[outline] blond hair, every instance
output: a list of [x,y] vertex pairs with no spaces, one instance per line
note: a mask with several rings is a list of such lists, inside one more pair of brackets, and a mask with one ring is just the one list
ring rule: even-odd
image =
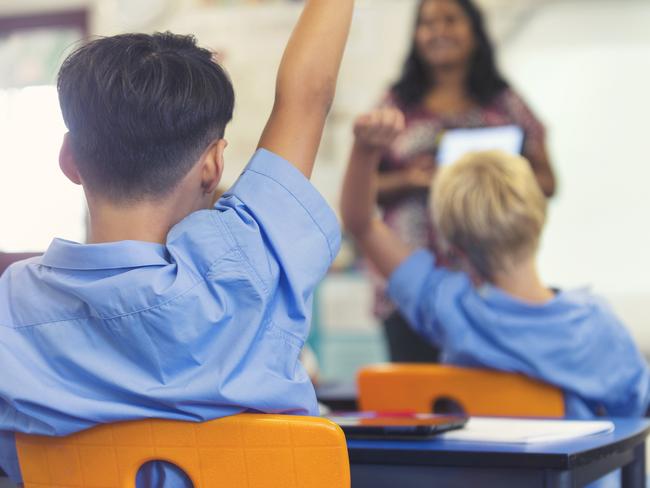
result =
[[441,170],[435,180],[431,203],[433,219],[443,246],[458,248],[465,254],[475,269],[486,279],[493,279],[496,272],[505,271],[536,252],[546,217],[547,202],[526,159],[499,151],[470,152],[452,165]]

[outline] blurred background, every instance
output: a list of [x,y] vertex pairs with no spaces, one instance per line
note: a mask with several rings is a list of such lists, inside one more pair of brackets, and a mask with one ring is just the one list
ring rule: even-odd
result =
[[[549,152],[559,181],[559,192],[552,200],[549,221],[541,251],[541,269],[546,282],[560,288],[587,286],[607,297],[633,333],[646,355],[650,355],[650,204],[650,158],[648,148],[650,124],[650,0],[481,0],[504,74],[547,126]],[[66,53],[83,37],[133,31],[152,32],[162,30],[195,34],[201,44],[216,51],[235,82],[237,101],[234,123],[228,129],[226,185],[232,184],[252,153],[272,104],[275,72],[285,43],[301,7],[299,0],[0,0],[0,169],[0,252],[44,251],[54,235],[82,242],[86,231],[83,194],[60,174],[56,158],[64,129],[58,106],[54,76]],[[412,35],[415,0],[358,0],[352,33],[342,70],[336,101],[330,116],[313,182],[336,208],[342,174],[351,144],[351,124],[356,115],[375,106],[399,72]],[[359,267],[351,245],[345,245],[335,267],[318,291],[312,344],[320,363],[323,380],[351,380],[358,365],[386,359],[386,350],[381,331],[372,315],[372,286]]]

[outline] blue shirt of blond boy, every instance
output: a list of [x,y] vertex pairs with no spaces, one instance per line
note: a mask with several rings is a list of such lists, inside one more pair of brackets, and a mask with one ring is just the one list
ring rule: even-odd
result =
[[[561,388],[565,398],[565,415],[570,418],[590,419],[597,416],[622,417],[643,417],[650,403],[650,369],[629,332],[604,300],[585,289],[554,291],[536,297],[533,287],[505,290],[508,282],[501,286],[484,279],[472,280],[470,273],[450,271],[438,265],[434,254],[420,250],[405,259],[389,278],[389,294],[416,331],[427,340],[441,348],[443,362],[460,366],[486,368],[525,374]],[[472,210],[471,197],[464,195],[464,205],[453,204],[468,179],[483,178],[482,184],[488,184],[490,177],[510,179],[519,202],[511,204],[509,221],[519,229],[503,230],[502,237],[474,239],[485,244],[475,247],[472,270],[490,270],[489,276],[498,276],[497,267],[489,261],[489,253],[482,251],[494,243],[501,248],[494,254],[499,255],[517,235],[534,236],[541,230],[543,215],[536,219],[534,209],[542,209],[546,205],[533,205],[525,195],[535,194],[541,201],[542,195],[525,188],[535,183],[523,159],[486,153],[466,157],[457,168],[450,168],[436,185],[438,193],[434,200],[441,208],[435,210],[436,222],[450,238],[462,240],[461,208]],[[620,473],[615,472],[589,485],[590,488],[620,487]],[[489,232],[498,232],[498,212],[494,211]],[[490,201],[481,203],[490,214]],[[500,205],[509,200],[502,191]],[[485,168],[492,163],[497,168]]]
[[[211,208],[211,202],[223,170],[224,129],[233,114],[234,96],[230,81],[209,51],[197,47],[191,36],[127,34],[95,40],[77,50],[63,63],[57,85],[68,132],[59,157],[62,170],[74,182],[84,185],[90,213],[89,245],[55,239],[44,256],[12,265],[0,278],[0,369],[11,374],[0,376],[0,465],[15,481],[21,478],[12,432],[63,435],[108,422],[151,417],[199,421],[249,411],[275,413],[318,414],[314,390],[298,358],[308,332],[313,291],[339,249],[340,234],[335,215],[308,181],[330,104],[352,13],[352,0],[336,3],[310,0],[297,25],[279,70],[275,105],[257,152],[232,189]],[[138,486],[185,486],[187,481],[177,470],[157,464],[138,477]],[[317,42],[326,32],[330,41],[325,49]]]
[[588,418],[599,415],[622,417],[644,415],[650,399],[650,370],[627,330],[604,301],[586,290],[551,290],[542,283],[537,273],[536,252],[545,221],[547,204],[523,158],[496,152],[469,154],[442,172],[434,186],[433,217],[449,247],[462,251],[466,272],[452,272],[436,264],[436,257],[429,252],[416,252],[402,262],[389,278],[389,292],[415,329],[429,341],[440,346],[444,362],[462,366],[485,367],[522,373],[560,387],[564,392],[567,417]]

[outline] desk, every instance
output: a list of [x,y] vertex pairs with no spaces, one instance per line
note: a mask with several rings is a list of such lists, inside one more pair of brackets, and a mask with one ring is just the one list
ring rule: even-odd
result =
[[525,445],[512,445],[447,441],[440,439],[421,441],[372,441],[348,440],[353,488],[408,488],[427,487],[446,488],[477,487],[494,488],[498,487],[557,488],[581,487],[618,468],[622,468],[622,488],[645,488],[646,479],[645,452],[645,441],[650,431],[650,422],[644,419],[614,420],[616,430],[610,434],[587,437],[565,442]]

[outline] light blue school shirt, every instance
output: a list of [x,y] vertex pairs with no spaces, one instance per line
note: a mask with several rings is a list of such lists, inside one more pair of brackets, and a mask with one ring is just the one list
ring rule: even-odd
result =
[[266,150],[259,150],[233,187],[211,210],[197,211],[170,230],[165,245],[131,241],[86,245],[55,239],[44,256],[14,264],[0,278],[0,464],[14,480],[20,478],[12,431],[63,436],[102,423],[150,417],[200,421],[248,411],[318,415],[314,389],[298,358],[308,334],[314,288],[324,276],[340,245],[340,231],[335,215],[309,181],[288,162]]
[[389,280],[388,293],[415,330],[432,343],[441,347],[442,362],[459,366],[489,368],[523,374],[557,386],[564,392],[566,416],[576,418],[591,418],[599,414],[615,417],[643,416],[648,408],[650,389],[650,376],[648,366],[627,330],[604,302],[585,290],[560,292],[547,303],[536,305],[523,302],[490,285],[476,288],[466,274],[447,270],[436,266],[434,256],[425,250],[415,251],[394,273]]

